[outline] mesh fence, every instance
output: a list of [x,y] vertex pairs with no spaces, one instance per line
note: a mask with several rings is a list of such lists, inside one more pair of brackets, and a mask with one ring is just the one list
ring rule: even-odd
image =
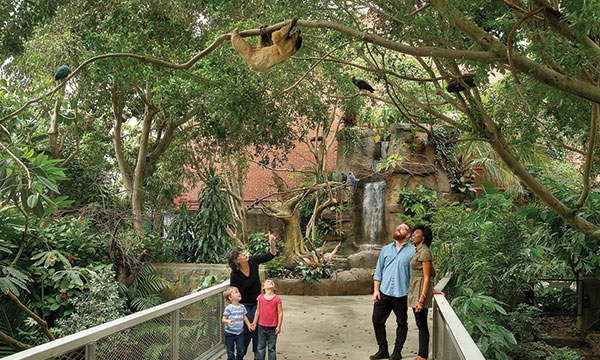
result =
[[209,352],[217,346],[223,343],[223,333],[220,321],[223,313],[223,302],[222,297],[211,297],[182,308],[179,314],[179,360],[192,360],[198,358],[199,354],[204,354]]
[[43,358],[51,360],[193,360],[210,358],[210,355],[223,348],[224,339],[221,319],[224,308],[223,298],[220,292],[165,314],[102,338],[86,350],[85,346],[65,353],[59,356]]

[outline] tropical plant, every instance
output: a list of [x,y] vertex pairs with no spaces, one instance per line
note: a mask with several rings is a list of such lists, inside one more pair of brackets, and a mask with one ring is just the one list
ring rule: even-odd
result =
[[71,315],[57,320],[55,328],[52,330],[59,336],[64,336],[78,332],[116,319],[124,316],[127,310],[126,301],[119,296],[119,285],[114,279],[115,273],[109,270],[99,272],[96,276],[89,277],[88,286],[88,290],[79,296],[68,300],[75,310]]
[[119,288],[124,298],[128,299],[128,308],[134,312],[141,311],[153,307],[162,303],[166,300],[164,296],[161,292],[168,286],[168,282],[164,279],[155,275],[155,268],[151,263],[147,262],[143,264],[133,280],[128,286],[118,282]]
[[221,190],[221,179],[214,168],[208,168],[203,177],[204,183],[200,189],[198,199],[199,203],[194,231],[194,239],[187,250],[191,254],[190,259],[195,262],[210,263],[222,263],[225,259],[226,252],[233,246],[231,239],[228,234],[227,229],[231,225],[229,203],[226,197],[226,193]]
[[456,310],[459,317],[467,330],[471,335],[486,358],[502,360],[511,360],[509,354],[517,342],[513,334],[498,322],[498,315],[508,315],[503,307],[503,303],[490,296],[485,295],[480,292],[476,292],[466,286],[462,290],[464,295],[458,296],[452,300],[452,305]]

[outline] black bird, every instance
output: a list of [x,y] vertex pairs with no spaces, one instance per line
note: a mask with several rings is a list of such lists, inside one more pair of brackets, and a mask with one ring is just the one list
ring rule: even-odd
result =
[[55,76],[55,81],[58,81],[68,77],[71,72],[71,71],[68,64],[64,64],[58,68],[56,73]]
[[[447,92],[452,93],[460,92],[465,90],[465,87],[456,79],[453,78],[448,80],[448,84],[446,88]],[[475,87],[476,85],[474,82],[474,73],[470,73],[460,76],[460,79],[469,87]]]
[[363,80],[357,79],[353,76],[352,75],[351,80],[360,90],[366,90],[372,93],[374,92],[374,90],[367,82]]

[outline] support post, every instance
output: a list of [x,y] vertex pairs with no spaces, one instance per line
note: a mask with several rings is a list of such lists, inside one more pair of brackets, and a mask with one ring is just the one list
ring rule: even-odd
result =
[[180,315],[179,309],[171,312],[171,355],[170,360],[179,360],[179,346],[180,348],[179,339],[179,325]]

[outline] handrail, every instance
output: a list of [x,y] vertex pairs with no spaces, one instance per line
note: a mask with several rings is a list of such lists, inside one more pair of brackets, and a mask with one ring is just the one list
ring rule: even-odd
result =
[[[485,360],[483,355],[452,308],[445,296],[440,294],[433,295],[433,347],[432,351],[434,360],[457,359],[451,356],[448,348],[452,348],[456,354],[462,359],[467,360]],[[442,291],[451,279],[452,274],[448,274],[436,284],[435,290]]]
[[44,360],[77,349],[113,334],[150,320],[154,319],[221,292],[229,286],[229,280],[222,283],[200,291],[136,313],[96,326],[91,328],[20,352],[4,358],[2,360]]

